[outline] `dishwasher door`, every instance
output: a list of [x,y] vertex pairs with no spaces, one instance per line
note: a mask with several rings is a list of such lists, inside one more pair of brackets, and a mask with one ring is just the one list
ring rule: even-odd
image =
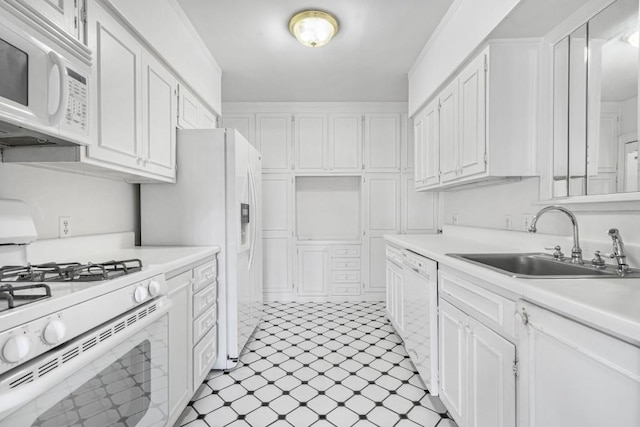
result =
[[404,307],[404,315],[405,347],[420,376],[431,394],[437,396],[439,392],[438,379],[438,334],[437,297],[437,266],[436,262],[409,252],[403,252],[403,278],[405,290]]

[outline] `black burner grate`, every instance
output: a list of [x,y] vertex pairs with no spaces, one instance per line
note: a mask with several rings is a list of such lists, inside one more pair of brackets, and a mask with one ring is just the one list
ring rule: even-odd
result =
[[142,270],[142,262],[138,259],[129,259],[131,260],[109,261],[101,263],[89,263],[85,264],[77,263],[48,263],[35,265],[19,266],[6,266],[0,268],[0,282],[59,282],[76,281],[80,282],[95,281],[102,281],[116,278],[131,273]]
[[0,300],[7,302],[5,307],[0,306],[0,312],[4,309],[11,309],[18,305],[22,305],[50,297],[51,297],[51,290],[49,286],[45,284],[36,284],[15,286],[10,284],[0,285]]

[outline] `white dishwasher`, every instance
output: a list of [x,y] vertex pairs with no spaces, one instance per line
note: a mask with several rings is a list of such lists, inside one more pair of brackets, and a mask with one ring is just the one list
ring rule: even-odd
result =
[[405,347],[418,372],[431,394],[435,396],[439,395],[438,374],[438,323],[437,306],[438,302],[437,279],[437,262],[403,249],[404,315]]

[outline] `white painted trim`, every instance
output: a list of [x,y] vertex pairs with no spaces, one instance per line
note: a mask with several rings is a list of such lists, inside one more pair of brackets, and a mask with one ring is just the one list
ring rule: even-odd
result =
[[599,195],[589,195],[550,199],[533,202],[533,204],[542,206],[553,205],[576,205],[576,211],[578,205],[585,205],[584,210],[595,211],[636,211],[640,210],[640,192],[631,192],[627,193],[618,193]]
[[406,113],[408,108],[407,102],[223,102],[222,106],[223,114],[250,113],[273,113],[290,112],[295,111],[296,113],[319,112],[326,113],[338,112],[349,113],[379,113],[383,112],[402,113]]
[[464,0],[454,0],[436,28],[431,35],[411,66],[408,71],[408,77],[411,78],[415,70],[416,65],[423,59],[427,52],[437,40],[444,29],[449,23],[457,10]]

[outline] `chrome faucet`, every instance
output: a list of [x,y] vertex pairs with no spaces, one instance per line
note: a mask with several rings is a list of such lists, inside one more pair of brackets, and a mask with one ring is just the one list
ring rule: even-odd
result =
[[536,233],[537,231],[536,224],[541,215],[549,211],[559,211],[565,213],[571,220],[573,227],[573,247],[571,253],[571,263],[578,264],[583,264],[582,251],[579,245],[579,233],[577,219],[573,213],[564,207],[552,205],[543,208],[537,213],[536,213],[532,219],[530,229],[529,227],[529,232]]
[[622,274],[626,273],[629,267],[626,263],[626,255],[623,241],[620,234],[618,229],[612,228],[607,232],[613,241],[613,253],[609,255],[611,258],[615,258],[618,266],[618,273]]

